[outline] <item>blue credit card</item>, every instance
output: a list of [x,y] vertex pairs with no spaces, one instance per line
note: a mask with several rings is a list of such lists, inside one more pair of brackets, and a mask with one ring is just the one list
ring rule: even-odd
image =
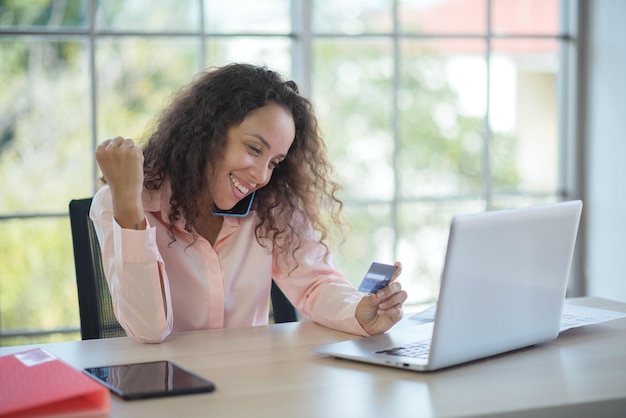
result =
[[367,293],[375,293],[382,288],[388,285],[392,277],[396,270],[396,266],[378,263],[372,263],[361,284],[358,289],[359,291]]

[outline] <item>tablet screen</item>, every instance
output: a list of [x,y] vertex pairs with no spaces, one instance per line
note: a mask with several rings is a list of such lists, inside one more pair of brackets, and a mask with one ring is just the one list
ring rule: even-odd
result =
[[216,389],[214,383],[181,367],[170,361],[157,361],[153,362],[97,367],[84,369],[87,373],[106,386],[114,393],[125,399],[129,400],[207,392],[211,392]]

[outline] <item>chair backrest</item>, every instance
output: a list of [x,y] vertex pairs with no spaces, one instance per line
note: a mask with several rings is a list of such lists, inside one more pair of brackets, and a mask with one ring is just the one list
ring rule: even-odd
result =
[[77,285],[82,340],[126,336],[125,332],[118,322],[114,314],[111,299],[102,264],[101,253],[99,244],[92,221],[88,216],[92,198],[73,200],[69,203],[69,212],[73,243],[75,268]]
[[270,323],[279,323],[294,322],[298,321],[297,313],[294,307],[273,280],[272,282],[271,289],[271,295],[270,316],[269,314]]
[[[72,200],[69,204],[69,212],[73,243],[76,278],[77,282],[80,319],[81,327],[81,336],[82,340],[126,336],[125,332],[118,322],[114,314],[107,282],[103,270],[100,246],[89,214],[92,198]],[[272,281],[270,313],[270,323],[294,322],[298,320],[296,310],[277,286]]]

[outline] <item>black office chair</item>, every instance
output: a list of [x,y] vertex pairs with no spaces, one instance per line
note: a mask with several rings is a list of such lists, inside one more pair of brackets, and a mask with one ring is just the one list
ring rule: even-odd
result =
[[81,336],[83,340],[126,336],[125,332],[118,322],[114,314],[111,299],[102,264],[100,248],[92,221],[89,217],[89,212],[91,204],[91,198],[72,200],[69,204],[69,212],[73,243],[75,268],[77,284],[81,330]]
[[271,289],[269,321],[271,323],[279,323],[294,322],[298,321],[297,313],[294,307],[276,284],[272,280]]
[[[72,233],[81,327],[81,336],[82,340],[126,336],[125,332],[118,322],[114,314],[111,299],[102,264],[101,252],[93,224],[89,216],[92,198],[72,200],[69,204],[69,214]],[[296,310],[277,286],[272,281],[270,308],[270,323],[294,322],[298,320]]]

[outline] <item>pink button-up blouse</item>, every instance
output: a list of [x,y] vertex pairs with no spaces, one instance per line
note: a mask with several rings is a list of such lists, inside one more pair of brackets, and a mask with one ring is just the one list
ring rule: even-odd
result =
[[302,249],[296,252],[297,268],[293,270],[294,264],[293,258],[272,252],[271,245],[265,248],[257,242],[254,229],[258,219],[253,211],[246,217],[225,217],[222,228],[213,246],[200,235],[196,240],[177,223],[174,242],[168,234],[169,222],[168,217],[170,193],[169,185],[165,182],[159,191],[143,191],[143,201],[147,225],[146,230],[123,229],[114,219],[111,193],[108,186],[102,187],[94,196],[90,212],[103,253],[103,264],[117,318],[126,332],[140,342],[161,342],[172,332],[264,325],[268,323],[269,299],[272,278],[298,310],[307,317],[325,326],[359,335],[367,335],[355,318],[355,308],[362,296],[335,267],[331,257],[323,259],[323,248],[312,233]]

